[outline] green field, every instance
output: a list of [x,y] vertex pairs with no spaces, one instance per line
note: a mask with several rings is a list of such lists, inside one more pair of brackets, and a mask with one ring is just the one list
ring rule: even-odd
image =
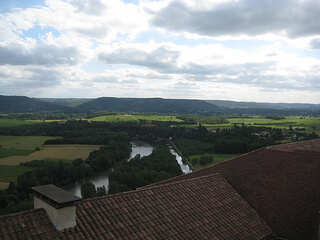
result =
[[55,139],[58,137],[38,136],[1,136],[0,134],[0,144],[3,148],[12,149],[20,149],[35,150],[36,146],[41,148],[46,140],[51,139]]
[[[254,126],[258,127],[262,126],[275,128],[288,129],[291,125],[294,130],[296,128],[305,128],[305,130],[297,130],[303,132],[310,133],[314,132],[319,135],[320,133],[320,118],[314,117],[304,117],[296,116],[286,117],[286,119],[278,120],[268,119],[258,116],[251,118],[228,118],[229,123],[223,124],[203,124],[203,126],[210,128],[231,128],[235,124],[240,124],[238,125],[244,124],[250,126]],[[196,127],[198,125],[183,125],[186,126],[192,126]]]
[[92,118],[87,119],[85,120],[92,121],[99,121],[110,122],[127,121],[137,121],[130,115],[106,115],[104,116],[100,116]]
[[176,116],[172,116],[158,115],[133,115],[134,118],[140,120],[146,120],[149,124],[152,121],[166,121],[183,122],[183,120],[179,119],[176,118]]
[[30,167],[14,166],[0,165],[0,182],[4,182],[8,183],[11,181],[15,182],[16,183],[18,176],[26,172],[34,170],[35,168]]
[[9,119],[0,119],[0,126],[19,126],[29,124],[33,124],[37,122],[32,120],[21,121],[23,120]]
[[[30,161],[37,158],[29,156],[35,153],[39,154],[39,153],[43,151],[35,151],[35,148],[38,147],[42,148],[43,145],[46,140],[55,138],[57,137],[33,136],[0,136],[0,144],[3,148],[0,148],[0,161],[6,161],[6,159],[17,158],[17,161],[12,164],[0,164],[0,189],[4,189],[9,185],[5,184],[11,181],[16,182],[19,175],[23,174],[25,172],[30,171],[36,169],[32,167],[27,167],[19,166],[18,164],[26,160]],[[57,159],[45,159],[45,161],[60,161]],[[73,160],[62,160],[66,162],[70,162]],[[60,151],[55,151],[58,153]]]
[[203,155],[194,155],[190,156],[190,160],[192,161],[192,159],[196,158],[200,159],[201,156],[212,156],[214,161],[204,166],[197,164],[194,165],[195,169],[197,170],[213,165],[218,163],[223,162],[226,160],[239,156],[244,154],[205,154]]
[[0,148],[0,158],[3,158],[11,156],[26,156],[32,153],[33,151],[34,153],[34,150],[30,150],[24,149],[20,150],[18,149],[14,149]]
[[179,119],[176,118],[176,116],[156,115],[107,115],[103,116],[100,116],[86,119],[86,120],[91,121],[102,121],[109,122],[128,121],[133,121],[144,120],[148,123],[152,122],[153,121],[166,121],[183,122],[183,120]]

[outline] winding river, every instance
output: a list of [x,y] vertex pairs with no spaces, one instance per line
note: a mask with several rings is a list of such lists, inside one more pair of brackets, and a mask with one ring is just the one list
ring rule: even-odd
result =
[[[97,173],[93,176],[83,179],[77,181],[64,187],[65,190],[79,197],[81,197],[81,185],[85,182],[90,181],[97,187],[105,186],[107,190],[108,188],[109,183],[108,176],[108,171],[102,171]],[[132,151],[130,155],[130,159],[134,157],[138,154],[142,155],[141,156],[141,157],[150,155],[153,151],[153,147],[150,145],[146,143],[136,141],[138,142],[132,142]],[[183,172],[183,173],[187,173],[191,172],[188,165],[186,165],[182,163],[182,159],[174,150],[170,148],[170,152],[177,157],[176,158],[176,159],[180,166]]]

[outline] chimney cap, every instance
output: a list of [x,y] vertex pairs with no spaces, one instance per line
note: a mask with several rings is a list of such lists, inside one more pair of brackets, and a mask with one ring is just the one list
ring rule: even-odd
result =
[[59,207],[62,207],[68,205],[72,205],[74,202],[82,200],[78,197],[52,184],[48,184],[50,185],[46,185],[34,187],[30,188],[33,189],[36,196],[46,200],[50,202]]

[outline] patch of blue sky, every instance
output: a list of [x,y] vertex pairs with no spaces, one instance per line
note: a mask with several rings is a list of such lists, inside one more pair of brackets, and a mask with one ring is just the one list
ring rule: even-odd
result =
[[87,62],[81,66],[81,69],[87,72],[88,73],[102,73],[106,70],[109,69],[108,66],[109,65],[103,64],[95,59],[91,59],[91,60]]
[[37,6],[44,6],[44,0],[0,0],[0,13],[7,13],[12,11],[13,9],[18,8],[26,9],[27,8]]
[[311,50],[305,49],[297,49],[291,48],[290,50],[296,54],[298,55],[296,56],[303,57],[308,57],[313,58],[320,59],[320,49],[309,49]]
[[38,25],[35,25],[34,27],[28,30],[23,32],[23,38],[32,38],[36,39],[37,43],[39,44],[43,43],[41,41],[41,37],[43,37],[50,32],[52,33],[52,36],[57,37],[61,36],[60,35],[60,32],[55,29],[56,28],[50,27],[42,27]]
[[127,4],[131,3],[137,5],[139,4],[139,0],[123,0],[124,3]]

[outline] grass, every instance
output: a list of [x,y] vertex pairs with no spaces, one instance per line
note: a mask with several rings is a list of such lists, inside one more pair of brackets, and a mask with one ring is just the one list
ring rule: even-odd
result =
[[72,161],[73,159],[80,158],[84,160],[89,157],[90,152],[100,149],[100,145],[89,145],[74,144],[70,145],[49,145],[45,146],[42,150],[38,151],[34,151],[34,152],[26,156],[11,156],[0,159],[0,165],[18,165],[22,162],[26,162],[34,160],[55,159],[60,160],[60,159],[64,160],[68,160]]
[[11,156],[26,156],[34,152],[34,150],[26,150],[12,149],[0,148],[0,158],[3,158]]
[[133,115],[134,118],[140,120],[146,120],[149,124],[152,121],[170,121],[179,122],[183,122],[183,120],[176,118],[176,116],[153,115]]
[[0,119],[0,126],[19,126],[27,124],[33,124],[37,122],[35,121],[30,120],[22,121],[24,120],[8,119]]
[[41,148],[45,141],[49,139],[55,139],[59,137],[38,136],[0,136],[0,144],[3,148],[12,149],[12,148],[16,149],[20,149],[35,150],[36,146]]
[[152,121],[166,121],[183,122],[183,120],[175,118],[177,117],[175,116],[155,115],[107,115],[103,116],[100,116],[92,118],[87,119],[85,120],[92,121],[99,121],[112,122],[127,121],[131,121],[146,120],[148,124],[149,123]]
[[109,122],[130,121],[137,121],[130,115],[106,115],[104,116],[100,116],[92,118],[87,119],[85,120],[92,121],[98,121]]
[[242,155],[243,154],[205,154],[201,155],[196,155],[190,156],[190,159],[192,163],[192,159],[196,158],[200,159],[201,156],[212,156],[214,160],[214,161],[208,164],[203,166],[198,164],[195,164],[194,166],[196,169],[197,170],[213,165],[235,157]]
[[8,183],[11,181],[15,182],[16,184],[18,176],[26,172],[34,170],[35,168],[30,167],[14,166],[0,165],[0,182],[4,182]]
[[[258,116],[254,116],[253,118],[228,118],[229,123],[223,124],[202,124],[209,128],[231,128],[235,124],[242,124],[260,127],[261,126],[270,127],[274,128],[289,129],[290,125],[291,125],[293,129],[298,128],[304,128],[307,130],[298,130],[299,132],[303,132],[310,133],[314,132],[320,136],[320,118],[316,117],[309,117],[291,116],[281,120],[266,119],[266,118]],[[198,125],[184,125],[187,126],[192,126],[196,127]]]

